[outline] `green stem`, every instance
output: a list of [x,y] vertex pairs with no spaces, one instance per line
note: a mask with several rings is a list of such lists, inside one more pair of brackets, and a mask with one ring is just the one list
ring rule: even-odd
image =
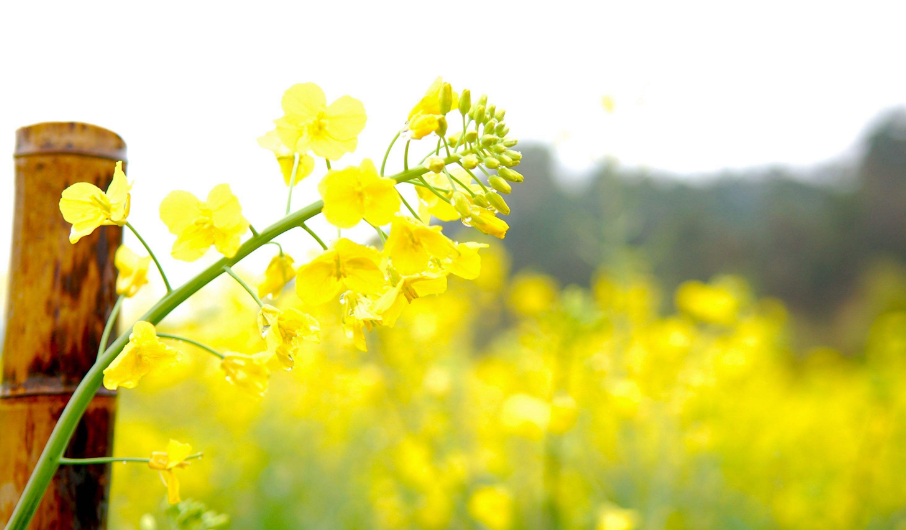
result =
[[464,166],[461,162],[457,162],[458,165],[468,173],[471,177],[473,179],[479,184],[486,194],[488,190],[484,183],[476,176],[475,176],[473,172]]
[[115,303],[114,307],[112,309],[104,328],[98,350],[97,357],[99,358],[107,347],[108,340],[116,321],[122,304],[125,297],[125,295],[120,295]]
[[386,163],[393,146],[402,133],[398,131],[392,140],[387,149],[385,153],[381,167],[380,174],[382,176],[384,176]]
[[423,178],[424,177],[419,177],[419,181],[426,187],[430,189],[434,194],[445,202],[450,203],[449,199],[443,195]]
[[238,282],[248,293],[255,301],[259,307],[263,307],[263,303],[257,295],[246,282],[243,281],[230,267],[225,265],[224,268],[225,272]]
[[294,163],[291,176],[289,189],[285,212],[285,216],[289,214],[291,209],[291,201],[294,188],[296,184],[296,177],[300,160],[300,156],[297,152],[294,155]]
[[331,166],[330,161],[329,159],[325,158],[325,162],[328,170],[329,172],[331,170]]
[[447,176],[464,189],[474,198],[475,194],[471,189],[471,188],[467,186],[445,169],[445,174],[446,172]]
[[200,342],[184,337],[166,333],[162,333],[158,332],[157,335],[160,338],[164,338],[184,342],[190,344],[207,351],[220,359],[224,359],[224,355],[210,347]]
[[168,293],[173,291],[166,275],[159,261],[147,243],[132,225],[128,221],[125,224],[137,238],[145,248],[156,265],[165,284]]
[[402,193],[398,190],[397,191],[401,200],[408,210],[414,215],[416,219],[419,219],[420,217],[404,197]]
[[[104,370],[116,357],[128,342],[131,327],[119,336],[88,371],[71,396],[36,463],[33,471],[8,522],[5,530],[26,530],[60,463],[61,459],[78,424],[92,399],[102,384]],[[188,298],[225,272],[225,268],[236,264],[263,245],[283,233],[298,226],[321,212],[323,205],[322,201],[317,201],[281,219],[241,245],[234,256],[222,258],[184,284],[165,295],[139,319],[156,325]],[[390,177],[399,182],[404,182],[422,175],[428,170],[420,166]],[[455,163],[461,157],[454,155],[447,158],[446,163]]]
[[373,227],[376,231],[382,243],[386,242],[387,236],[380,227],[366,221],[366,223]]
[[405,143],[404,158],[404,171],[408,171],[409,170],[408,161],[408,156],[409,148],[411,141],[412,140],[407,140],[406,145]]
[[279,251],[279,255],[282,257],[284,253],[282,245],[278,242],[274,241],[270,241],[266,243],[278,246]]
[[[116,463],[120,462],[125,463],[149,463],[151,459],[149,458],[135,457],[108,457],[86,458],[79,458],[77,459],[64,457],[59,460],[59,464],[72,465],[82,465],[97,464]],[[201,458],[204,454],[200,452],[188,456],[183,460],[189,460]]]
[[257,231],[251,223],[249,223],[248,227],[254,237],[258,235],[258,233]]
[[327,250],[327,246],[321,238],[311,229],[303,222],[299,225],[319,243],[323,250]]

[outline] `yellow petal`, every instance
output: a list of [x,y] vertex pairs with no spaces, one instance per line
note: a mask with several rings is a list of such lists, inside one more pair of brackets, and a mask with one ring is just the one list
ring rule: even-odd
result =
[[326,105],[326,99],[323,90],[317,85],[311,82],[296,84],[287,89],[282,98],[282,108],[288,119],[299,121],[308,121],[316,118],[319,112],[325,109]]
[[176,440],[170,439],[167,446],[168,462],[168,468],[172,468],[181,463],[191,454],[192,447],[190,444],[182,443]]
[[373,295],[382,292],[386,287],[386,280],[383,273],[375,262],[369,259],[363,258],[353,258],[344,261],[343,266],[345,275],[344,280],[347,287],[354,292],[367,295]]
[[329,136],[339,141],[344,141],[356,138],[359,133],[364,129],[367,119],[364,107],[361,101],[349,96],[342,96],[329,105],[325,112],[325,119],[327,120],[326,131]]
[[64,219],[72,225],[70,236],[70,242],[74,244],[81,238],[91,233],[108,218],[111,206],[105,194],[97,187],[89,183],[79,182],[65,189],[62,194],[59,206]]
[[170,254],[175,258],[184,261],[195,261],[204,255],[210,247],[215,242],[213,230],[208,226],[192,224],[185,229],[178,235]]
[[377,226],[388,224],[392,221],[393,217],[399,210],[401,204],[394,180],[380,177],[372,161],[366,158],[360,165],[361,174],[362,190],[364,197],[363,209],[365,219],[370,223]]
[[200,200],[190,193],[183,191],[173,191],[168,194],[162,202],[159,209],[160,218],[168,228],[171,234],[178,236],[202,214],[201,210],[202,204]]
[[324,202],[323,213],[325,217],[331,224],[340,228],[351,228],[360,222],[364,214],[364,207],[363,194],[360,183],[360,169],[353,166],[341,170],[331,171],[325,176],[319,185],[319,191]]
[[119,387],[130,389],[135,387],[142,376],[148,372],[147,367],[141,361],[140,357],[134,354],[135,347],[132,343],[128,343],[120,353],[103,372],[104,374],[103,385],[109,390],[115,390]]
[[[317,259],[305,265],[300,266],[296,275],[296,293],[303,302],[309,305],[320,305],[337,298],[342,288],[342,283],[336,274],[336,267],[333,261],[329,261]],[[335,252],[329,251],[331,255],[335,256]]]
[[106,195],[111,205],[110,219],[114,222],[119,223],[125,220],[129,213],[130,203],[130,198],[129,194],[130,188],[125,174],[122,169],[123,162],[119,160],[116,164],[112,181],[107,190]]
[[213,223],[215,228],[233,233],[244,233],[248,226],[248,222],[242,215],[242,211],[238,198],[232,193],[228,184],[221,184],[213,187],[207,198],[207,204],[211,211]]
[[167,470],[162,472],[167,486],[168,502],[170,504],[176,504],[180,502],[179,487],[179,482],[173,470]]

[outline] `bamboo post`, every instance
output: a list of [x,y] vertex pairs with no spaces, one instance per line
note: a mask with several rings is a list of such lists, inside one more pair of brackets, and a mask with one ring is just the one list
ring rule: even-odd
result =
[[[68,241],[70,227],[63,219],[58,206],[62,191],[74,182],[87,181],[105,190],[112,178],[116,160],[125,160],[125,144],[117,134],[99,127],[78,123],[42,123],[17,130],[15,156],[15,198],[12,249],[9,272],[5,334],[0,362],[0,519],[0,527],[7,522],[43,448],[71,393],[95,361],[102,332],[116,299],[113,255],[123,236],[121,227],[105,226],[73,245]],[[79,466],[61,466],[41,502],[30,528],[51,529],[105,529],[111,469],[109,464]],[[102,389],[90,404],[69,445],[66,456],[77,458],[111,455],[116,402],[114,393]]]

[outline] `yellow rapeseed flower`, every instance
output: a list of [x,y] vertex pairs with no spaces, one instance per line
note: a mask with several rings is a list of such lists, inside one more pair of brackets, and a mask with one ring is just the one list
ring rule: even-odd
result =
[[185,467],[190,464],[185,460],[191,453],[191,445],[179,442],[171,439],[168,444],[166,452],[152,452],[149,464],[149,468],[159,470],[162,478],[167,487],[168,499],[168,504],[175,504],[180,502],[179,489],[179,482],[174,469]]
[[419,139],[437,131],[442,135],[446,128],[445,116],[450,110],[458,106],[458,95],[453,91],[450,84],[444,82],[442,77],[437,77],[418,104],[411,111],[408,118],[408,125],[412,139]]
[[473,242],[455,243],[457,255],[451,259],[442,263],[442,267],[449,272],[464,279],[471,280],[475,279],[480,275],[481,267],[481,259],[478,253],[480,249],[487,248],[488,244]]
[[342,310],[342,323],[344,331],[347,337],[352,340],[356,348],[362,351],[367,351],[367,347],[364,332],[366,329],[371,330],[375,322],[380,322],[381,316],[374,312],[373,303],[371,299],[358,293],[351,291],[346,291],[341,298]]
[[503,220],[499,218],[490,210],[473,205],[470,209],[472,215],[461,218],[464,225],[473,227],[481,232],[503,240],[510,226]]
[[315,343],[320,342],[320,325],[314,317],[294,308],[282,310],[266,303],[260,310],[257,319],[259,331],[265,339],[269,353],[274,355],[284,368],[291,369],[293,365],[293,358],[304,339]]
[[484,486],[477,489],[471,496],[468,502],[468,512],[477,521],[491,530],[506,530],[511,527],[514,513],[514,499],[507,489],[502,486]]
[[551,401],[549,432],[556,434],[562,434],[568,431],[575,425],[578,415],[578,407],[575,400],[569,394],[559,394]]
[[259,397],[263,396],[267,388],[270,375],[270,371],[266,365],[271,355],[268,351],[250,355],[232,352],[226,352],[220,366],[224,372],[227,381],[252,395]]
[[[292,179],[293,171],[295,164],[295,159],[294,152],[282,142],[276,130],[272,130],[263,136],[258,138],[258,142],[261,147],[271,150],[274,154],[280,166],[285,183],[288,187]],[[305,153],[298,153],[299,157],[298,165],[296,168],[296,176],[293,185],[297,184],[312,173],[315,163],[315,158]]]
[[511,396],[504,401],[500,413],[500,421],[506,430],[515,434],[536,440],[541,438],[549,426],[551,418],[551,407],[547,402],[527,394],[520,393]]
[[116,283],[116,293],[128,297],[134,296],[142,286],[148,283],[147,275],[151,260],[150,256],[140,257],[134,253],[123,244],[116,251],[114,259],[114,264],[118,271]]
[[636,528],[638,523],[638,514],[633,510],[624,509],[614,506],[606,506],[599,511],[596,528],[596,530],[632,530]]
[[341,237],[332,248],[325,251],[312,261],[299,267],[296,274],[296,292],[300,299],[307,305],[321,305],[337,297],[340,293],[348,290],[365,295],[375,295],[385,291],[387,282],[379,266],[381,260],[380,253],[372,248],[358,244]]
[[392,327],[406,306],[416,298],[443,293],[447,287],[447,281],[446,274],[434,272],[413,276],[405,276],[400,279],[395,286],[388,290],[375,301],[372,309],[375,314],[380,315],[381,324],[388,327]]
[[203,256],[212,245],[225,256],[230,257],[235,255],[240,245],[241,237],[248,229],[249,223],[242,215],[240,203],[226,183],[214,187],[209,194],[206,201],[201,201],[190,193],[183,191],[174,191],[167,195],[159,207],[160,217],[172,234],[177,236],[172,249],[172,257],[185,261],[193,261]]
[[393,220],[390,234],[385,244],[384,254],[389,257],[394,268],[402,275],[406,276],[419,274],[429,270],[429,265],[434,259],[442,264],[460,256],[454,243],[441,233],[441,226],[429,226],[409,217],[398,215]]
[[708,285],[697,281],[689,281],[681,285],[676,292],[675,299],[677,308],[696,319],[705,322],[726,325],[732,324],[737,318],[740,306],[740,302],[737,297],[728,286],[717,283]]
[[372,161],[365,158],[359,167],[351,166],[341,170],[330,171],[321,182],[318,189],[324,202],[323,213],[328,222],[339,228],[352,228],[363,219],[373,225],[387,225],[399,209],[400,203],[394,180],[380,177]]
[[265,271],[263,280],[258,287],[258,297],[263,298],[270,295],[274,297],[278,296],[289,281],[294,278],[295,274],[294,259],[285,253],[279,253],[272,258]]
[[72,244],[76,243],[81,238],[90,234],[101,225],[124,225],[129,214],[131,198],[129,192],[131,188],[122,169],[123,161],[118,161],[115,167],[113,179],[106,192],[104,192],[92,184],[84,182],[75,183],[64,190],[59,203],[59,207],[65,220],[72,225],[69,239]]
[[155,328],[150,322],[139,321],[134,324],[129,341],[120,353],[104,371],[103,385],[108,389],[115,390],[119,387],[128,388],[134,388],[142,377],[154,368],[167,366],[175,362],[179,356],[179,351],[160,342],[156,334]]
[[357,146],[357,136],[364,128],[367,119],[364,108],[361,102],[349,96],[343,96],[327,106],[323,90],[314,83],[295,84],[285,92],[281,102],[285,116],[275,121],[277,133],[284,144],[295,152],[304,153],[310,150],[319,156],[336,161],[346,153],[353,152]]

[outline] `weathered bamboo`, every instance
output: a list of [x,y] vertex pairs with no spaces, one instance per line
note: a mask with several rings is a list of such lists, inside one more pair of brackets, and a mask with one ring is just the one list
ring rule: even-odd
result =
[[[113,255],[123,236],[121,227],[103,227],[72,246],[68,240],[70,226],[63,219],[57,206],[63,189],[76,182],[87,181],[105,190],[112,178],[115,160],[125,160],[125,145],[118,135],[99,127],[77,123],[43,123],[17,130],[15,157],[16,186],[12,250],[9,272],[6,323],[0,367],[0,523],[6,523],[52,430],[77,384],[94,363],[105,322],[116,301]],[[30,529],[105,528],[110,476],[110,465],[61,466],[45,494]],[[104,456],[111,453],[116,395],[103,389],[93,400],[72,439],[65,456],[74,458]]]

